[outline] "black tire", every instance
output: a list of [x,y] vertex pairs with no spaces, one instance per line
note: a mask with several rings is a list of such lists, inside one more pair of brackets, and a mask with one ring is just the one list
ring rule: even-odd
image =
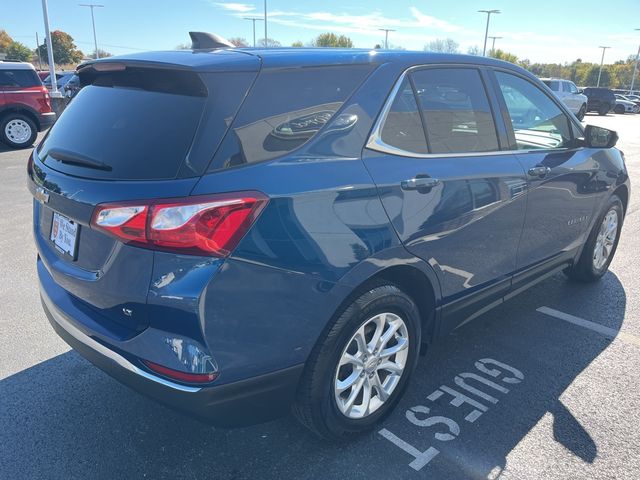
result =
[[[37,138],[38,131],[35,122],[28,116],[17,113],[10,112],[4,116],[0,122],[0,141],[11,147],[17,149],[31,147]],[[20,124],[20,128],[29,128],[28,137],[23,141],[15,141],[18,139],[12,136],[12,128],[10,124],[18,122]]]
[[584,118],[586,114],[586,108],[587,108],[585,104],[583,104],[580,108],[576,116],[578,119],[578,120],[582,121]]
[[[391,412],[401,397],[417,363],[421,340],[421,328],[419,311],[413,300],[395,285],[384,283],[373,286],[360,295],[343,310],[314,348],[308,360],[299,387],[293,413],[301,423],[319,437],[330,440],[346,440],[356,435],[369,431]],[[399,316],[407,327],[409,346],[405,366],[397,385],[388,398],[376,411],[362,418],[351,419],[340,411],[334,393],[335,376],[341,356],[350,344],[353,336],[361,326],[376,315],[385,312],[389,312]]]
[[598,114],[601,116],[606,116],[609,111],[609,107],[605,105],[604,105],[598,108]]
[[[572,266],[563,271],[571,280],[582,282],[594,282],[600,279],[608,270],[608,268],[615,255],[624,218],[623,207],[621,200],[618,196],[612,195],[603,211],[596,220],[585,244],[579,260]],[[602,267],[596,268],[594,264],[594,256],[598,234],[606,215],[612,210],[616,212],[618,222],[616,236],[612,249],[606,261]]]
[[625,112],[625,107],[621,105],[616,105],[614,108],[614,112],[617,114],[624,114]]

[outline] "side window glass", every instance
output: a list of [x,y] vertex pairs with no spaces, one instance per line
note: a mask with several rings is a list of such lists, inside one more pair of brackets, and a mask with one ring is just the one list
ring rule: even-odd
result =
[[5,70],[0,72],[0,86],[17,87],[30,87],[39,85],[39,80],[34,70]]
[[233,167],[273,159],[292,151],[309,141],[333,116],[343,103],[365,79],[372,69],[371,65],[353,65],[266,70],[260,74],[226,136],[222,146],[209,167],[209,171]]
[[409,82],[405,78],[394,99],[391,107],[385,119],[385,122],[381,132],[381,140],[388,145],[409,152],[424,154],[428,153],[422,122],[420,118],[416,101],[413,91]]
[[565,82],[565,90],[573,94],[577,93],[577,88],[574,83],[570,82]]
[[497,135],[489,102],[478,70],[468,68],[423,69],[412,74],[419,105],[423,112],[427,136],[427,141],[430,153],[465,153],[482,152],[499,150]]
[[572,139],[569,120],[559,107],[540,89],[528,81],[514,75],[502,72],[496,72],[496,76],[510,116],[518,149],[525,150],[559,148],[567,148],[572,146]]
[[10,87],[19,86],[13,74],[13,72],[6,70],[4,71],[0,71],[0,86],[6,86]]

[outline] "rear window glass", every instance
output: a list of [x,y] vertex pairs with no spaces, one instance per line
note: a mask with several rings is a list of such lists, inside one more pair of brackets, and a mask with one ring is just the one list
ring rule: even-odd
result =
[[499,149],[496,131],[490,106],[479,72],[469,68],[437,68],[416,71],[411,74],[426,125],[428,147],[431,153],[463,153],[493,151]]
[[385,122],[381,134],[382,141],[386,144],[400,149],[404,151],[422,154],[428,153],[424,131],[413,90],[409,82],[405,79],[402,84],[395,97],[392,105],[385,119]]
[[31,87],[41,85],[41,82],[35,71],[28,69],[30,70],[0,70],[0,87]]
[[[168,179],[176,176],[189,150],[201,118],[206,99],[206,89],[197,74],[190,72],[138,68],[125,71],[103,74],[88,79],[91,83],[80,91],[51,130],[38,152],[41,159],[50,167],[73,175],[91,178],[101,178],[131,180],[140,179]],[[103,164],[106,168],[98,169],[73,163],[74,155]],[[67,153],[73,161],[64,161],[63,155],[56,155],[60,150]],[[82,83],[87,84],[87,77],[80,74]]]
[[301,146],[316,134],[332,117],[342,104],[363,81],[372,68],[369,64],[368,65],[336,66],[273,70],[268,70],[260,74],[227,135],[220,150],[209,167],[210,171],[268,160],[281,156]]

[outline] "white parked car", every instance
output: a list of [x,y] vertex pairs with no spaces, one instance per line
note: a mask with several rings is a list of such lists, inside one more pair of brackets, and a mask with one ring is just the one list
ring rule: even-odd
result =
[[552,78],[540,78],[568,108],[575,114],[578,119],[582,121],[587,110],[587,105],[588,99],[576,85],[572,81]]
[[615,94],[616,100],[616,104],[614,108],[614,112],[618,114],[631,113],[637,113],[640,111],[640,107],[629,98],[627,96],[620,94]]

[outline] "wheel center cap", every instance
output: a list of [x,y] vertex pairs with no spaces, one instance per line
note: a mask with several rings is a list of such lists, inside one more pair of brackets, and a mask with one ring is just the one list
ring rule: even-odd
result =
[[366,362],[365,366],[365,370],[369,373],[375,371],[377,364],[378,360],[374,357],[367,362]]

